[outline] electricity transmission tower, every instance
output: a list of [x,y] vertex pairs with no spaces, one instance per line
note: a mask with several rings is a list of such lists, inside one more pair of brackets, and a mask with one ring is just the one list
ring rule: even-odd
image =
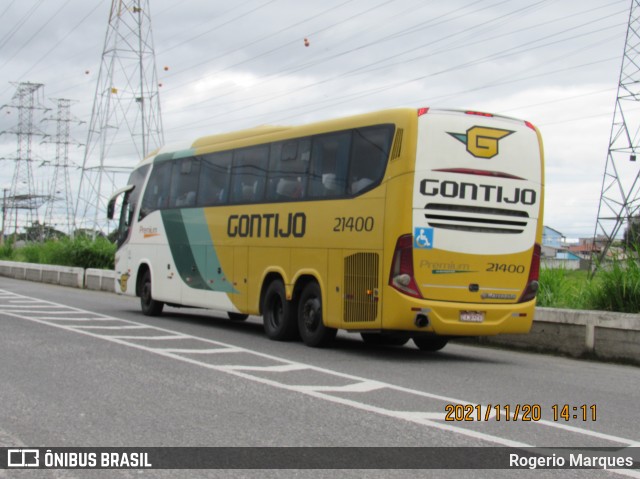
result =
[[107,234],[109,226],[106,217],[106,206],[109,197],[117,188],[124,186],[127,174],[134,166],[152,150],[162,145],[163,137],[157,75],[152,35],[149,0],[112,0],[104,46],[84,155],[80,187],[75,209],[75,227],[92,230],[94,236],[99,231]]
[[[613,242],[624,230],[625,224],[628,228],[633,225],[640,212],[640,171],[637,160],[637,154],[640,149],[640,0],[632,0],[631,5],[622,64],[620,72],[617,96],[612,124],[607,158],[603,180],[594,238],[594,255],[598,260],[592,268],[593,274],[606,256]],[[596,243],[602,243],[602,249],[596,254],[595,247]]]
[[13,130],[1,132],[15,134],[17,138],[17,151],[14,160],[14,170],[11,185],[7,194],[3,194],[3,226],[2,239],[4,239],[4,232],[13,230],[15,236],[20,226],[27,227],[34,225],[34,216],[37,223],[37,211],[46,199],[45,195],[37,194],[34,182],[33,169],[33,164],[35,160],[33,156],[33,136],[45,136],[35,125],[35,116],[48,110],[43,105],[43,84],[26,82],[16,83],[16,91],[10,104],[4,105],[2,109],[6,108],[18,111],[18,124]]
[[69,146],[78,144],[70,139],[70,124],[77,121],[71,117],[71,99],[56,99],[57,108],[55,117],[49,119],[56,123],[56,134],[50,142],[55,144],[56,151],[52,177],[50,178],[48,200],[45,211],[44,224],[51,227],[56,226],[68,231],[72,232],[74,224],[74,202],[72,198],[72,193],[69,169]]

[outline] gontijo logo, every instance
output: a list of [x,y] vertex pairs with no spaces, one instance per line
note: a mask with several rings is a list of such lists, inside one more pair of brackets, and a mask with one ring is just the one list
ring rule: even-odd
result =
[[475,157],[489,159],[495,157],[499,152],[499,140],[500,140],[513,133],[513,131],[501,129],[478,126],[474,126],[467,130],[465,134],[448,132],[449,135],[466,145],[468,152]]

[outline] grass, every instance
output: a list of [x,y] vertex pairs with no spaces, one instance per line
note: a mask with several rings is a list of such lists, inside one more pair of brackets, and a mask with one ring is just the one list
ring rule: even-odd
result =
[[626,259],[615,259],[600,269],[593,279],[589,279],[587,271],[569,271],[561,269],[542,269],[540,276],[540,286],[538,294],[538,306],[572,309],[597,310],[631,313],[640,313],[640,264],[633,256]]
[[115,245],[103,238],[90,239],[86,237],[78,237],[74,239],[65,238],[57,240],[50,240],[43,243],[29,243],[22,247],[16,248],[10,243],[0,247],[0,259],[41,264],[50,264],[64,266],[71,266],[87,268],[113,269],[114,265]]
[[636,257],[630,255],[627,259],[621,260],[614,260],[609,267],[602,268],[596,275],[597,287],[591,289],[591,303],[592,309],[633,313],[640,313],[640,265]]

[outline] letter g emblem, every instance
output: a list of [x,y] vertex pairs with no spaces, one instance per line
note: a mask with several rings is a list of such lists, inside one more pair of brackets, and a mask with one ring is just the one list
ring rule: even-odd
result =
[[499,152],[499,140],[513,133],[513,131],[479,126],[475,126],[467,130],[466,134],[453,133],[449,133],[450,135],[466,145],[468,152],[475,157],[489,159],[495,157]]

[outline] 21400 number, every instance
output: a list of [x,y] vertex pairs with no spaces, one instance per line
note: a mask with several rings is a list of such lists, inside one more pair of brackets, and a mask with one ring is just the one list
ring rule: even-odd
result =
[[525,265],[508,264],[494,263],[490,263],[486,270],[488,272],[494,272],[517,273],[525,273]]
[[347,231],[352,232],[369,232],[373,230],[375,221],[373,217],[367,216],[369,217],[335,217],[334,220],[335,221],[333,231],[336,232],[343,232]]

